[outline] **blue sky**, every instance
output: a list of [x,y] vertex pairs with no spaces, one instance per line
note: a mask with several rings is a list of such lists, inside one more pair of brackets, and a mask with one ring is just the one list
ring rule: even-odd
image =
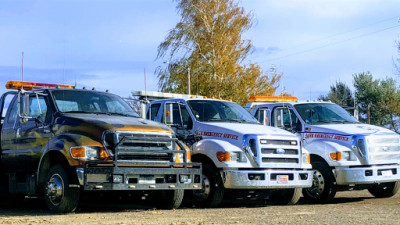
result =
[[[4,86],[7,80],[21,80],[21,52],[24,52],[24,81],[76,84],[80,87],[94,87],[99,90],[107,90],[127,98],[132,90],[144,90],[144,70],[147,76],[147,90],[157,91],[158,87],[154,71],[156,67],[162,64],[163,60],[155,60],[159,44],[180,19],[176,9],[176,2],[171,0],[57,0],[53,1],[37,0],[0,0],[0,92],[5,91]],[[244,0],[239,2],[247,11],[253,11],[255,18],[255,25],[242,36],[252,41],[255,50],[248,60],[260,64],[267,73],[272,66],[284,74],[281,83],[285,90],[301,99],[316,98],[320,95],[328,92],[330,85],[339,80],[352,86],[352,74],[369,71],[377,78],[398,77],[392,60],[400,57],[396,49],[396,42],[400,41],[400,1],[388,0],[257,0]]]

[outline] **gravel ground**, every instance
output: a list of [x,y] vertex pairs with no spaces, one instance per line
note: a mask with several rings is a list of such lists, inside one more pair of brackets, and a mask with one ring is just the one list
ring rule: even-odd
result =
[[40,205],[36,199],[26,199],[22,201],[0,202],[0,224],[174,224],[178,225],[183,224],[303,224],[400,224],[400,193],[391,198],[381,199],[374,198],[366,191],[348,191],[338,193],[332,203],[321,205],[311,205],[300,202],[293,206],[284,206],[264,205],[259,202],[246,203],[236,202],[225,202],[221,207],[211,209],[193,208],[189,202],[185,202],[181,208],[176,210],[159,210],[149,206],[140,206],[123,203],[102,204],[96,203],[91,205],[90,200],[82,203],[75,213],[63,215],[54,215],[49,213]]

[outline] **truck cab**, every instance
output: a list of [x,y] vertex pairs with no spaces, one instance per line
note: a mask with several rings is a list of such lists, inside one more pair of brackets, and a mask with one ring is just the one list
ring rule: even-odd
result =
[[43,197],[51,212],[64,213],[74,211],[79,201],[80,195],[95,191],[108,193],[117,191],[146,192],[160,195],[159,206],[166,208],[177,208],[181,204],[184,190],[195,190],[201,188],[201,164],[191,162],[189,148],[177,139],[172,130],[167,126],[148,120],[143,119],[120,97],[110,93],[84,89],[77,89],[72,86],[26,82],[10,81],[5,85],[9,89],[16,89],[3,94],[0,101],[2,120],[1,128],[0,167],[0,195],[23,195]]
[[[237,196],[240,192],[247,196],[251,193],[260,193],[267,196],[274,204],[294,204],[299,200],[302,188],[311,187],[312,175],[311,166],[308,162],[308,152],[301,147],[299,138],[289,132],[275,128],[263,126],[242,107],[231,101],[201,98],[192,96],[181,96],[185,98],[178,98],[173,94],[159,93],[147,93],[145,98],[158,97],[169,97],[169,99],[155,100],[147,104],[147,112],[145,116],[149,119],[168,125],[176,132],[178,138],[190,146],[193,161],[203,163],[203,189],[192,191],[193,199],[196,205],[212,207],[217,206],[222,200],[224,196],[234,192]],[[145,96],[136,93],[137,96]]]
[[337,191],[368,189],[370,193],[376,197],[390,197],[397,193],[399,188],[400,172],[400,136],[393,131],[380,127],[361,123],[340,106],[330,102],[297,102],[297,97],[251,96],[251,101],[246,107],[259,122],[265,125],[285,129],[295,134],[300,138],[303,145],[311,154],[311,163],[315,171],[314,176],[313,187],[302,190],[304,198],[310,202],[321,203],[328,202],[333,199]]

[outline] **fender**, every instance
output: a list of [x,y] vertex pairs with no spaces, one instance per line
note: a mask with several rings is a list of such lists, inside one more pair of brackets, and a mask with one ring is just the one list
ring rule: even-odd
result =
[[204,155],[208,157],[209,159],[213,161],[213,162],[217,168],[225,168],[229,167],[230,168],[234,167],[249,168],[253,168],[248,159],[246,158],[245,162],[228,161],[224,162],[220,162],[217,157],[217,152],[239,152],[243,153],[242,149],[241,149],[234,145],[228,142],[223,140],[213,139],[204,139],[197,142],[191,147],[191,150],[193,155],[198,154]]
[[339,166],[353,165],[356,163],[354,162],[360,163],[358,158],[354,161],[335,161],[331,159],[330,154],[332,152],[339,152],[346,151],[350,150],[353,154],[353,151],[347,146],[336,142],[328,141],[324,141],[318,140],[320,141],[314,141],[309,143],[304,146],[309,152],[312,155],[317,155],[324,159],[328,165],[332,167]]
[[[60,163],[69,168],[82,166],[82,162],[72,158],[70,154],[70,147],[83,145],[90,146],[102,146],[102,144],[92,139],[82,135],[69,133],[65,133],[56,136],[49,140],[48,144],[43,148],[37,171],[37,183],[40,184],[44,179],[42,175],[45,175],[50,168],[52,166],[57,163]],[[51,160],[51,165],[47,162],[50,157],[56,157],[56,160]]]

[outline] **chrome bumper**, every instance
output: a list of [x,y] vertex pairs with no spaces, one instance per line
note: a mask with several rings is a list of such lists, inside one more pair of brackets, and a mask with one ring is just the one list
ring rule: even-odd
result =
[[368,167],[346,168],[337,168],[333,170],[336,176],[336,181],[338,185],[361,184],[379,183],[386,182],[392,182],[400,180],[400,165],[384,165],[382,166],[376,165]]
[[306,188],[312,186],[313,170],[274,170],[227,170],[221,171],[221,175],[224,183],[224,187],[228,189],[274,189],[297,188]]

